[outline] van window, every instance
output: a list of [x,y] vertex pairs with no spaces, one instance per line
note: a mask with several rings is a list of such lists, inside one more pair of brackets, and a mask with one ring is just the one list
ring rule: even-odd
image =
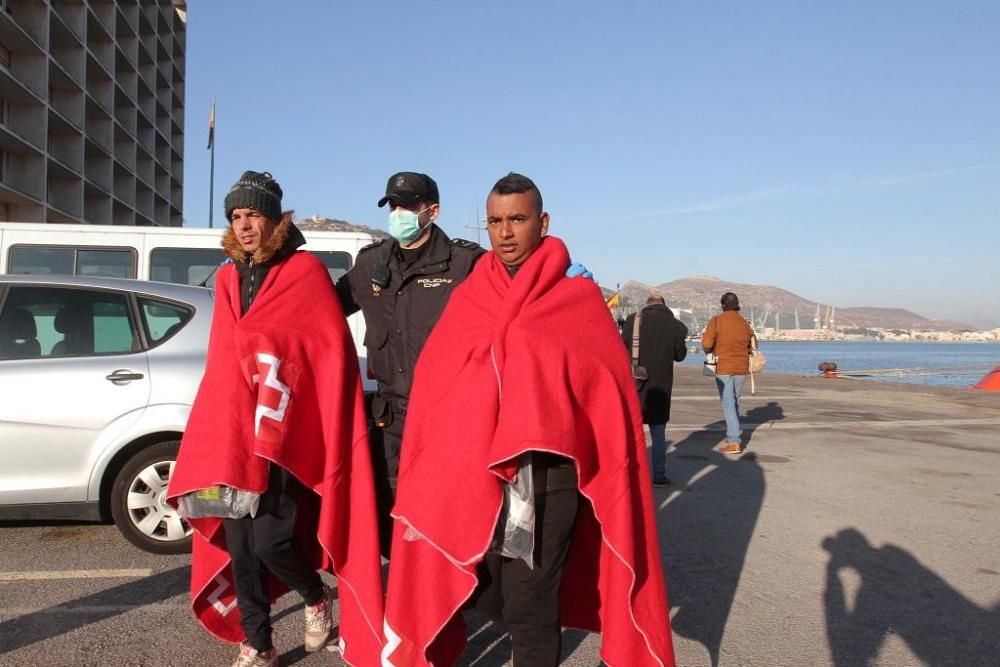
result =
[[52,274],[97,276],[123,278],[135,278],[136,252],[131,248],[119,248],[99,249],[59,246],[15,245],[10,248],[8,267],[8,272],[14,274],[26,274],[45,275]]
[[150,280],[164,282],[194,285],[214,286],[214,273],[226,257],[221,247],[214,249],[166,248],[155,248],[150,253]]
[[334,283],[351,268],[352,262],[352,258],[349,253],[341,251],[309,251],[315,256],[325,265],[330,275],[331,279]]
[[43,248],[35,247],[15,246],[10,249],[8,267],[8,272],[14,274],[50,274],[73,275],[75,267],[75,251],[71,248]]
[[94,250],[78,249],[76,260],[76,273],[80,275],[121,278],[135,278],[134,258],[135,254],[133,250],[108,250],[104,249]]

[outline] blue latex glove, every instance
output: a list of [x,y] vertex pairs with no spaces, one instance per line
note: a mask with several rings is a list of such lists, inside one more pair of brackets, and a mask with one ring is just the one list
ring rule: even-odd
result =
[[568,268],[565,275],[569,278],[582,277],[593,280],[593,274],[583,265],[579,263],[573,262]]

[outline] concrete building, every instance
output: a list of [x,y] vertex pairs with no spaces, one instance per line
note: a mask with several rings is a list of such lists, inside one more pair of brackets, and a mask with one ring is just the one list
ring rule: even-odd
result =
[[186,2],[182,0],[0,0],[0,221],[180,226],[182,222]]

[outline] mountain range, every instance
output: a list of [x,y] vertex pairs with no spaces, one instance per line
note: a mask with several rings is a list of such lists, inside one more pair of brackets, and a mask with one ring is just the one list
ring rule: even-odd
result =
[[670,307],[691,312],[682,314],[681,320],[703,325],[707,319],[720,311],[719,301],[724,292],[733,292],[739,297],[742,313],[753,320],[756,328],[774,327],[784,329],[796,329],[796,314],[799,329],[815,329],[817,316],[824,327],[832,317],[837,329],[882,329],[932,331],[976,331],[976,327],[963,323],[944,320],[934,320],[900,308],[878,307],[835,307],[805,298],[775,286],[743,284],[725,281],[713,276],[691,276],[653,286],[636,281],[628,281],[620,288],[620,298],[627,302],[626,308],[641,306],[652,292],[661,293]]
[[[815,329],[818,308],[820,323],[825,326],[831,315],[838,329],[883,329],[933,331],[976,331],[976,327],[964,323],[930,319],[904,309],[881,307],[835,307],[831,313],[829,304],[822,304],[777,287],[766,285],[752,285],[728,282],[712,276],[691,276],[653,286],[631,280],[624,283],[620,290],[620,304],[626,312],[641,306],[653,291],[663,294],[668,305],[682,311],[681,318],[684,322],[697,328],[720,311],[719,302],[722,294],[728,291],[738,294],[745,317],[752,317],[756,328],[775,327],[785,329],[796,328],[796,313],[799,328]],[[364,232],[378,238],[387,238],[388,234],[383,230],[336,219],[315,216],[295,222],[302,230]],[[610,297],[614,290],[602,289],[606,297]]]

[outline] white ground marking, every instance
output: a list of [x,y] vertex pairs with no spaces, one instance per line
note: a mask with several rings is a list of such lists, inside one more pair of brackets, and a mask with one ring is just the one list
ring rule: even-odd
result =
[[[1000,418],[921,419],[887,420],[846,420],[842,421],[830,420],[807,422],[795,422],[786,417],[780,420],[766,421],[758,424],[745,421],[741,418],[741,425],[746,427],[752,423],[757,430],[764,429],[797,430],[816,429],[850,428],[854,427],[873,428],[893,428],[911,426],[993,426],[1000,425]],[[672,424],[668,425],[668,433],[680,431],[686,432],[697,431],[725,431],[724,423],[711,426],[699,425]]]
[[178,609],[190,610],[190,603],[186,598],[175,602],[162,602],[138,604],[81,605],[64,606],[60,604],[45,607],[41,606],[21,607],[0,607],[0,618],[8,617],[13,618],[30,614],[74,614],[89,615],[103,613],[109,613],[122,614],[137,610],[150,611],[165,610],[170,613]]
[[43,571],[0,572],[0,581],[21,581],[67,579],[129,578],[138,578],[149,577],[152,573],[152,569],[108,569],[104,570],[79,570]]
[[[789,394],[787,395],[765,395],[767,394],[752,395],[748,392],[741,395],[740,399],[740,403],[749,402],[762,402],[780,400],[801,399],[816,400],[816,393]],[[718,395],[686,395],[676,396],[671,397],[671,402],[686,402],[690,401],[701,402],[706,401],[715,402],[719,402],[720,399]]]

